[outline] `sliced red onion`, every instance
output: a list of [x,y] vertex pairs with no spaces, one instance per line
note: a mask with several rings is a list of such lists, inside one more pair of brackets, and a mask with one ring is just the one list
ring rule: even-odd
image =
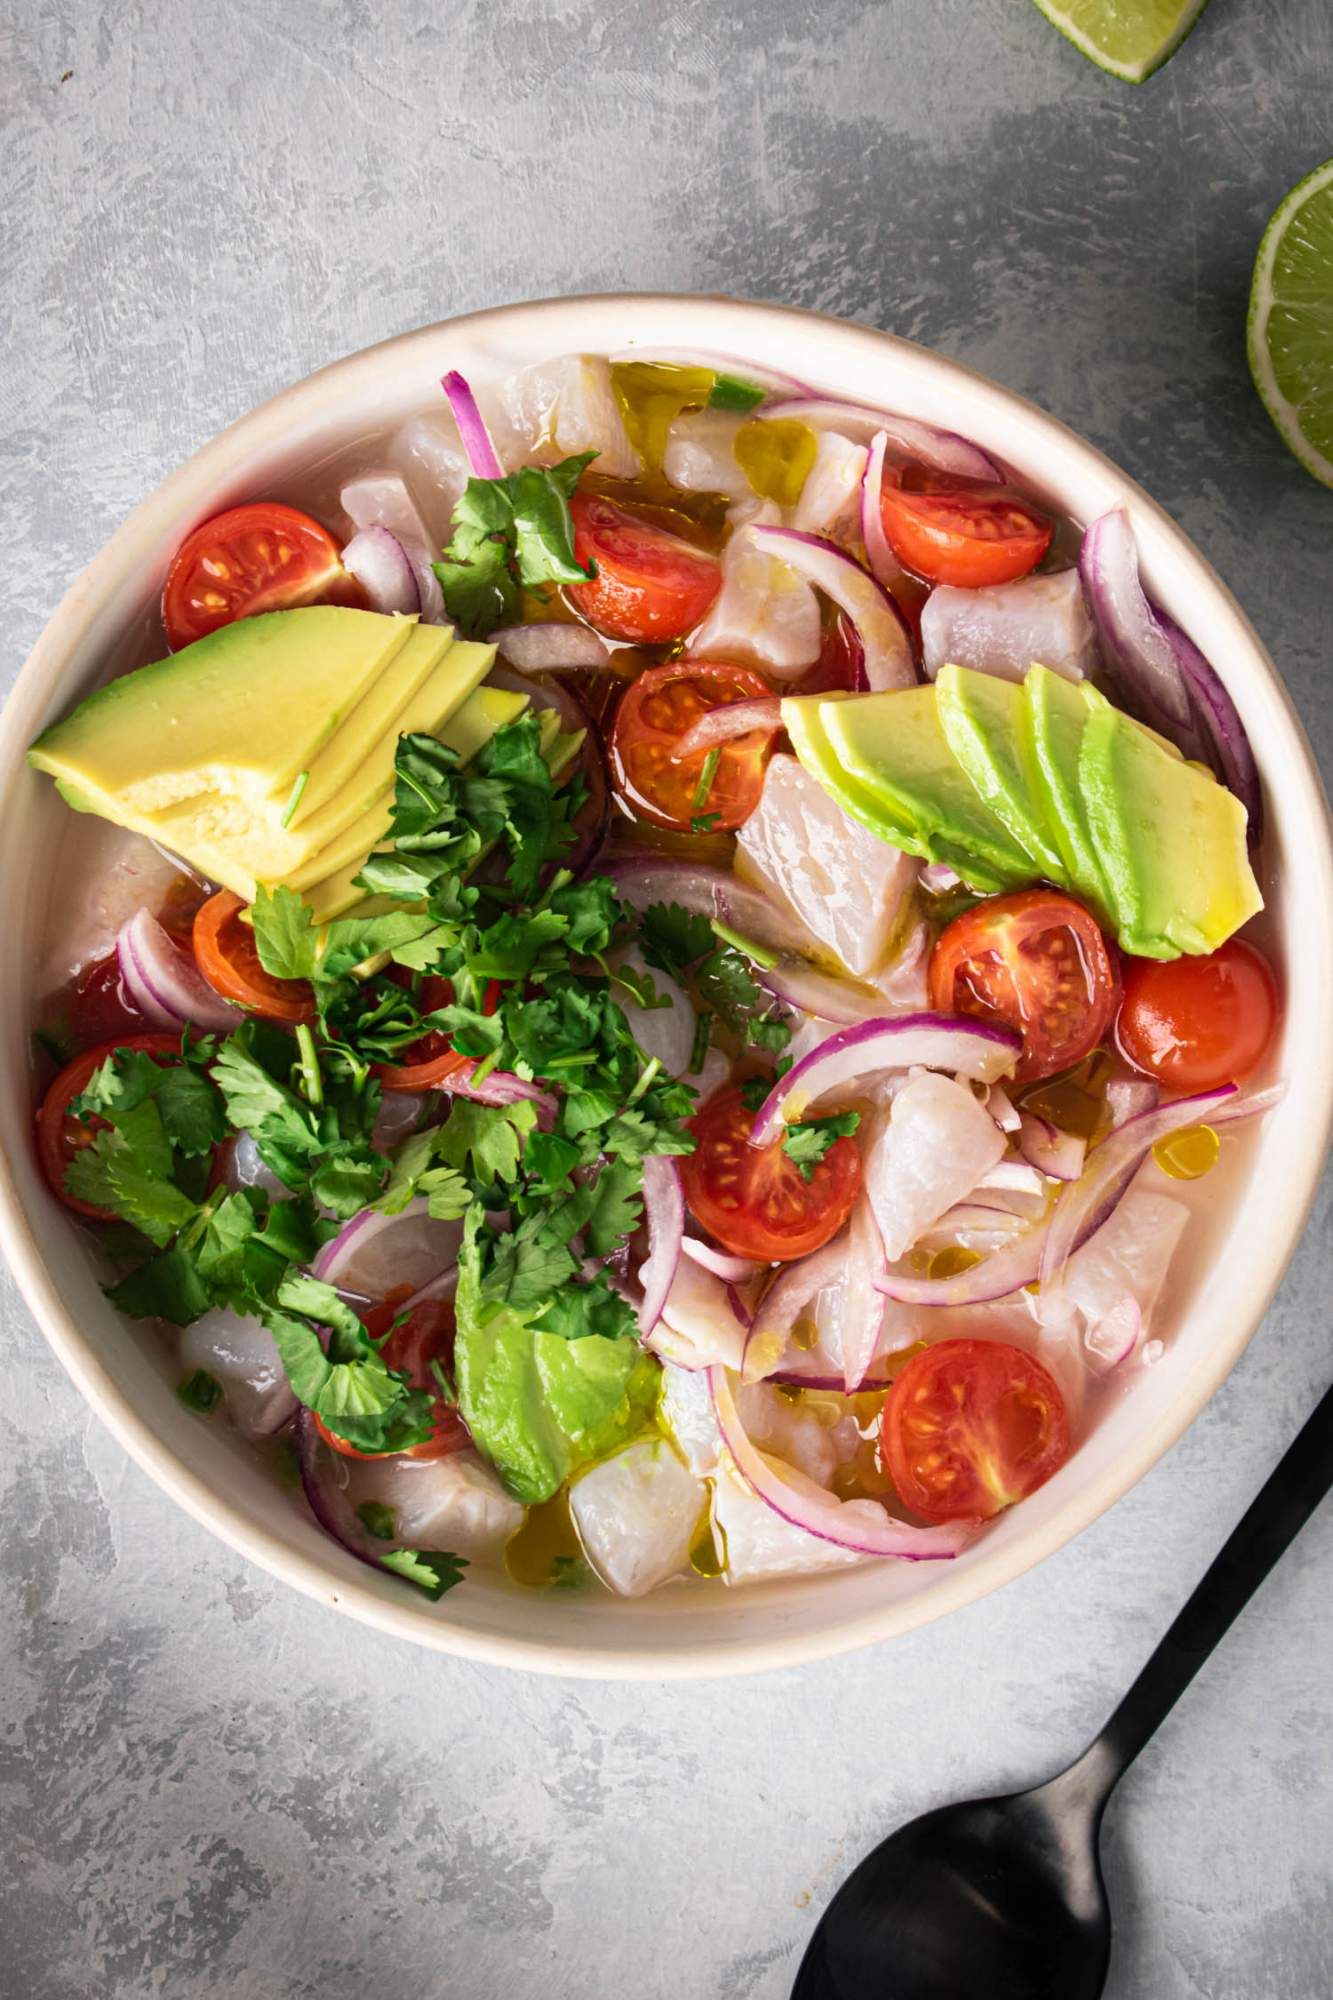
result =
[[495,665],[487,676],[487,684],[526,696],[533,712],[549,709],[556,713],[563,734],[576,734],[589,731],[591,726],[587,712],[574,694],[559,682],[537,682],[503,665]]
[[1024,1112],[1021,1118],[1019,1147],[1025,1161],[1050,1178],[1064,1182],[1077,1181],[1083,1172],[1087,1147],[1086,1140],[1078,1135],[1064,1131],[1048,1120],[1035,1114]]
[[861,537],[871,573],[885,590],[903,574],[889,544],[883,528],[881,501],[887,434],[880,429],[871,443],[862,480],[860,516]]
[[1187,728],[1192,720],[1191,701],[1176,651],[1141,587],[1135,541],[1126,511],[1117,507],[1093,522],[1084,532],[1079,567],[1107,660],[1129,690],[1149,705],[1153,713],[1177,729]]
[[781,697],[772,696],[726,704],[705,712],[679,740],[672,753],[673,761],[682,761],[702,751],[706,751],[737,738],[760,732],[770,736],[782,730]]
[[[1262,793],[1252,747],[1233,700],[1214,668],[1185,632],[1166,613],[1154,609],[1153,615],[1171,647],[1187,688],[1195,717],[1195,733],[1205,757],[1246,808],[1250,841],[1257,841],[1262,833],[1263,813]],[[1192,746],[1181,744],[1188,751]]]
[[690,1258],[680,1260],[659,1320],[643,1342],[660,1358],[689,1372],[702,1373],[715,1366],[738,1368],[743,1358],[750,1321],[749,1312],[735,1287],[716,1277]]
[[372,1134],[372,1145],[382,1153],[387,1153],[414,1131],[427,1101],[425,1096],[407,1092],[386,1092],[382,1097]]
[[832,1035],[781,1078],[763,1104],[752,1128],[750,1143],[758,1148],[771,1144],[791,1113],[799,1113],[831,1090],[887,1070],[906,1069],[916,1064],[989,1083],[1015,1067],[1021,1039],[1006,1028],[956,1016],[921,1013],[892,1018],[876,1017]]
[[748,1283],[767,1267],[755,1261],[719,1249],[696,1238],[685,1236],[681,1246],[685,1254],[702,1267],[729,1285],[736,1286]]
[[819,971],[803,960],[782,959],[772,968],[755,968],[756,980],[786,1005],[823,1021],[840,1026],[852,1025],[883,1014],[883,1002],[878,994],[864,990]]
[[458,1096],[487,1106],[506,1106],[528,1101],[536,1107],[539,1124],[548,1131],[554,1124],[558,1109],[556,1098],[538,1084],[506,1071],[492,1070],[479,1083],[471,1080],[477,1064],[469,1064],[466,1068],[452,1073],[438,1088],[441,1095]]
[[865,675],[871,692],[884,692],[916,685],[917,677],[910,639],[902,614],[892,597],[847,551],[827,539],[787,528],[757,525],[750,531],[756,546],[788,563],[837,604],[856,628],[863,650]]
[[1004,479],[1000,466],[976,445],[954,433],[869,407],[816,396],[774,402],[763,409],[764,418],[799,420],[812,429],[831,428],[868,443],[879,433],[911,459],[932,468],[970,478],[994,482]]
[[826,1246],[782,1268],[762,1299],[752,1321],[742,1364],[742,1381],[748,1384],[764,1379],[776,1368],[788,1349],[791,1334],[807,1307],[824,1287],[839,1282],[845,1269],[847,1245],[841,1234]]
[[725,923],[737,933],[768,949],[813,957],[819,955],[819,946],[808,930],[793,917],[778,909],[769,899],[725,871],[644,854],[618,857],[606,863],[603,871],[615,881],[622,902],[640,912],[657,903],[675,904],[689,912]]
[[1143,1112],[1112,1132],[1093,1151],[1085,1175],[1062,1193],[1051,1216],[1040,1263],[1040,1315],[1056,1322],[1064,1312],[1061,1291],[1067,1259],[1109,1216],[1154,1145],[1165,1136],[1204,1122],[1212,1126],[1262,1114],[1279,1102],[1283,1092],[1280,1086],[1243,1098],[1233,1083]]
[[360,1519],[346,1489],[347,1463],[323,1441],[310,1410],[301,1407],[297,1412],[294,1430],[300,1475],[305,1496],[318,1524],[357,1559],[378,1570],[388,1545],[372,1536]]
[[381,613],[416,614],[421,608],[420,592],[415,572],[401,543],[385,527],[373,525],[359,531],[345,546],[342,553],[343,566],[363,587],[374,610]]
[[777,394],[812,394],[808,384],[797,376],[757,364],[744,357],[715,351],[668,347],[624,348],[609,357],[612,364],[655,363],[671,366],[699,368],[734,376]]
[[922,889],[927,893],[933,895],[941,894],[958,887],[961,879],[955,870],[945,863],[928,863],[921,868],[919,879]]
[[368,1208],[359,1212],[320,1250],[311,1268],[313,1277],[341,1288],[351,1288],[376,1301],[404,1285],[415,1291],[433,1282],[446,1270],[454,1268],[461,1239],[461,1224],[431,1218],[426,1200],[420,1196],[396,1216]]
[[162,1028],[182,1027],[189,1023],[200,1029],[230,1031],[244,1016],[243,1011],[220,997],[201,975],[192,958],[181,949],[148,911],[141,909],[122,926],[115,944],[120,975],[130,999],[147,1020]]
[[442,378],[441,385],[450,404],[473,475],[481,479],[497,479],[504,476],[504,471],[470,387],[459,371],[451,371]]
[[522,673],[603,670],[611,664],[611,652],[603,639],[589,627],[580,624],[546,621],[500,628],[490,635],[505,660]]
[[646,1339],[656,1328],[677,1272],[684,1240],[685,1205],[678,1167],[672,1156],[650,1155],[643,1160],[644,1221],[648,1232],[649,1252],[638,1273],[643,1299],[637,1311],[641,1337]]
[[1050,1224],[1046,1219],[968,1269],[950,1278],[931,1279],[889,1269],[875,1284],[886,1296],[906,1304],[931,1307],[963,1306],[1001,1300],[1036,1279]]
[[821,1540],[869,1556],[930,1560],[954,1558],[975,1534],[976,1522],[955,1522],[924,1528],[893,1520],[875,1501],[842,1501],[805,1479],[798,1485],[752,1443],[742,1423],[727,1370],[709,1370],[710,1388],[722,1438],[742,1479],[780,1518]]
[[418,592],[420,616],[426,624],[444,623],[444,596],[433,568],[435,549],[416,505],[402,478],[394,472],[370,472],[344,485],[339,496],[341,506],[359,532],[382,527],[398,542],[412,569]]

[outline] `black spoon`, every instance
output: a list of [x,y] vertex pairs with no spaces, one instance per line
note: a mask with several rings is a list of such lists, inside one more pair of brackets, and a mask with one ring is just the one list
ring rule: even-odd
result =
[[1094,2000],[1104,1992],[1112,1924],[1097,1850],[1101,1821],[1110,1793],[1333,1483],[1333,1393],[1330,1389],[1242,1519],[1100,1735],[1070,1768],[1034,1790],[939,1808],[900,1828],[869,1855],[840,1888],[818,1926],[798,1973],[791,2000]]

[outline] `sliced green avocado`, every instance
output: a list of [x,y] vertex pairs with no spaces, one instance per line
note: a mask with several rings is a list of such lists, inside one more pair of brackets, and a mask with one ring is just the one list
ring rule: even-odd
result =
[[[414,732],[437,733],[478,685],[493,662],[495,647],[468,642],[447,646],[421,685],[368,750],[354,776],[302,825],[284,826],[275,801],[268,800],[262,813],[223,795],[207,794],[158,817],[158,840],[240,893],[239,880],[281,882],[297,888],[330,872],[336,863],[322,859],[343,844],[349,828],[392,798],[394,763],[399,735]],[[315,760],[309,783],[319,781],[320,760]]]
[[[286,824],[295,831],[349,790],[367,805],[384,782],[377,772],[367,773],[367,762],[383,740],[408,726],[397,719],[447,654],[455,639],[454,627],[417,625],[406,645],[378,673],[363,696],[318,755]],[[283,797],[274,801],[285,817],[290,799]]]
[[1093,840],[1113,895],[1121,946],[1135,955],[1161,959],[1214,951],[1263,905],[1248,859],[1245,810],[1238,799],[1200,766],[1185,761],[1109,704],[1096,689],[1086,684],[1077,691],[1087,717],[1079,754],[1078,776]]
[[[884,811],[873,793],[840,763],[829,742],[818,712],[821,699],[854,698],[829,695],[821,698],[789,697],[782,702],[783,721],[799,761],[843,810],[886,844],[901,845],[886,829]],[[902,851],[915,853],[919,850],[913,846]]]
[[341,607],[316,606],[258,615],[221,628],[167,658],[122,676],[90,695],[69,717],[47,730],[27,753],[31,765],[69,783],[98,812],[119,824],[134,825],[137,816],[162,811],[205,793],[225,793],[257,804],[274,796],[286,797],[378,674],[415,631],[414,621]]
[[1022,756],[1043,804],[1043,817],[1063,864],[1063,878],[1108,928],[1118,914],[1088,823],[1079,781],[1079,753],[1088,714],[1078,685],[1036,663],[1029,670],[1022,685],[1023,701],[1017,712]]
[[881,811],[883,835],[905,850],[952,866],[969,885],[985,891],[1018,887],[1038,874],[1031,860],[979,796],[951,752],[940,723],[934,687],[929,685],[900,691],[866,695],[836,703],[817,696],[819,718],[835,757],[874,797]]
[[1046,821],[1045,802],[1019,719],[1025,701],[1021,684],[996,675],[947,664],[939,670],[935,683],[940,722],[950,749],[983,800],[1042,874],[1059,885],[1068,882],[1063,857]]

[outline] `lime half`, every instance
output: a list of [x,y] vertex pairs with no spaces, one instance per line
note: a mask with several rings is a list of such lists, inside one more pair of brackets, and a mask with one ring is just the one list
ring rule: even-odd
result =
[[1266,228],[1256,259],[1250,297],[1247,340],[1250,367],[1262,400],[1288,446],[1315,477],[1333,487],[1333,163],[1330,159],[1289,192]]
[[1143,82],[1170,57],[1203,12],[1208,0],[1034,0],[1044,15],[1088,58],[1109,74],[1135,84]]

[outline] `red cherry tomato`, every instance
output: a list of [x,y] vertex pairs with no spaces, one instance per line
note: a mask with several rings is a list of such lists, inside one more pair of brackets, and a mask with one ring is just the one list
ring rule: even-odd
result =
[[598,574],[591,582],[569,586],[566,595],[588,621],[605,636],[632,644],[668,642],[684,636],[702,619],[720,590],[721,570],[717,558],[646,517],[599,495],[576,491],[571,504],[576,559],[586,568],[595,562]]
[[673,753],[682,736],[704,713],[732,703],[766,697],[773,692],[758,674],[746,668],[725,663],[681,661],[649,669],[630,685],[617,712],[609,750],[613,786],[634,817],[675,831],[689,831],[695,817],[715,815],[710,831],[731,830],[743,824],[758,804],[775,736],[758,729],[718,746],[718,757],[704,797],[699,794],[708,752],[700,751],[678,761]]
[[466,1448],[472,1440],[458,1409],[439,1399],[439,1385],[429,1365],[438,1360],[451,1376],[456,1325],[452,1301],[429,1298],[420,1302],[401,1326],[392,1328],[399,1306],[389,1300],[363,1314],[363,1323],[376,1341],[390,1333],[380,1353],[389,1369],[406,1374],[412,1387],[428,1391],[436,1397],[431,1437],[401,1454],[365,1453],[331,1432],[316,1415],[313,1422],[326,1443],[341,1455],[358,1459],[403,1455],[418,1459],[439,1459]]
[[95,1117],[85,1121],[70,1114],[70,1102],[82,1093],[95,1071],[118,1048],[147,1053],[160,1063],[169,1064],[179,1059],[181,1040],[180,1032],[124,1034],[84,1051],[63,1068],[50,1085],[37,1114],[37,1141],[40,1164],[51,1189],[69,1209],[99,1222],[116,1220],[112,1214],[69,1193],[64,1184],[65,1171],[78,1151],[90,1144],[96,1131],[105,1128],[105,1121]]
[[241,921],[242,899],[229,890],[220,890],[205,902],[193,919],[192,944],[198,968],[216,992],[267,1019],[295,1024],[314,1020],[316,1010],[309,985],[304,981],[276,978],[262,966],[252,928]]
[[928,974],[931,1006],[940,1012],[974,1016],[1013,1027],[1023,1034],[1023,1048],[1014,1077],[1019,1083],[1049,1076],[1078,1062],[1105,1038],[1121,994],[1115,959],[1093,916],[1077,901],[1055,890],[1036,888],[992,898],[973,907],[945,927],[934,944]]
[[1128,1059],[1172,1090],[1196,1093],[1245,1076],[1259,1064],[1275,1033],[1280,1010],[1276,980],[1266,958],[1243,939],[1232,939],[1212,954],[1169,961],[1129,960],[1124,972],[1124,997],[1117,1024],[1117,1040]]
[[1068,1459],[1071,1443],[1069,1416],[1059,1386],[1045,1366],[1017,1346],[981,1339],[952,1339],[928,1347],[907,1363],[889,1391],[881,1424],[881,1459],[906,1507],[930,1521],[992,1517],[1044,1484]]
[[[375,1072],[384,1091],[404,1093],[418,1093],[437,1087],[460,1070],[470,1065],[473,1059],[456,1051],[446,1034],[434,1029],[403,1051],[404,1060],[398,1064],[377,1065]],[[452,985],[447,979],[431,975],[423,981],[418,997],[421,1014],[426,1014],[449,1004],[453,996]],[[485,992],[482,1011],[487,1015],[495,1013],[501,990],[498,982],[492,981]],[[399,983],[407,983],[407,975]]]
[[1044,556],[1052,538],[1052,522],[1005,486],[971,482],[909,466],[895,483],[885,478],[881,493],[881,516],[885,534],[897,558],[909,569],[931,582],[976,588],[1017,579],[1029,573]]
[[223,625],[253,614],[321,602],[364,603],[364,597],[342,567],[338,545],[320,523],[299,510],[279,503],[263,502],[235,507],[197,526],[183,541],[170,567],[163,592],[162,611],[169,645],[174,652]]
[[712,1097],[690,1122],[697,1149],[679,1161],[686,1199],[697,1221],[729,1250],[765,1262],[792,1262],[823,1246],[846,1222],[861,1186],[861,1155],[850,1138],[837,1138],[807,1181],[778,1141],[760,1150],[748,1144],[754,1116],[746,1110],[739,1088],[727,1087]]

